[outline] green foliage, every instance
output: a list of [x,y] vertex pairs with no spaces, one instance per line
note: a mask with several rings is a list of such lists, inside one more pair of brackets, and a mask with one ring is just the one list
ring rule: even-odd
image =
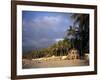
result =
[[[74,32],[72,33],[76,34],[73,36],[75,37],[73,41],[73,42],[75,46],[74,47],[78,49],[80,51],[80,55],[83,56],[85,52],[86,53],[89,53],[89,15],[87,14],[74,14],[70,17],[72,17],[73,20],[74,18],[74,25],[73,23],[74,27],[73,25],[74,29],[75,27],[74,31],[76,28],[75,25],[78,25],[77,30]],[[71,35],[72,35],[72,34],[71,33]]]

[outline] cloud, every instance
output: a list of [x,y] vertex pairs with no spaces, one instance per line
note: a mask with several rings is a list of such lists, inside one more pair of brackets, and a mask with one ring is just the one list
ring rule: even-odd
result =
[[65,39],[63,39],[63,38],[59,38],[54,40],[57,42]]
[[26,49],[26,51],[35,49],[36,48],[45,48],[59,41],[60,39],[61,41],[64,36],[67,28],[68,28],[67,26],[71,24],[71,20],[66,16],[65,18],[64,15],[47,15],[39,16],[39,15],[35,17],[31,16],[31,18],[28,17],[28,19],[24,17],[23,16],[23,20],[21,21],[23,21],[22,26],[23,26],[22,31],[23,29],[22,33],[23,39],[22,37],[23,43],[22,41],[23,47],[24,52]]
[[54,44],[56,42],[52,39],[48,39],[44,38],[45,39],[36,40],[38,41],[34,40],[30,40],[30,39],[26,41],[28,42],[23,42],[23,48],[24,52],[26,48],[26,50],[33,50],[46,48]]
[[45,28],[50,28],[55,27],[59,25],[62,19],[62,17],[58,16],[42,16],[40,17],[41,16],[37,17],[30,22],[30,26],[34,27],[38,26],[36,27],[42,28],[40,27]]
[[[62,25],[66,23],[67,24],[66,22],[63,22],[67,20],[63,19],[63,17],[61,16],[38,16],[40,17],[36,17],[31,19],[27,21],[24,19],[23,22],[23,36],[26,37],[27,37],[27,36],[32,38],[33,36],[34,38],[34,39],[38,37],[36,36],[48,37],[48,38],[52,36],[53,36],[53,35],[57,37],[58,36],[60,36],[63,31],[64,33],[67,27],[64,25],[64,26]],[[47,36],[50,35],[51,35],[51,36]]]

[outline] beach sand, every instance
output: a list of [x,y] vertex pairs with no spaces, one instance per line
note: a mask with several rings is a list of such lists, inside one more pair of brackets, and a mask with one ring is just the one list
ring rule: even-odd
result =
[[61,59],[57,60],[38,60],[32,59],[34,60],[23,59],[22,62],[22,67],[23,69],[36,68],[50,68],[55,67],[53,68],[58,67],[70,67],[77,66],[75,67],[80,66],[89,66],[89,61],[87,60],[78,59],[72,60],[59,60]]

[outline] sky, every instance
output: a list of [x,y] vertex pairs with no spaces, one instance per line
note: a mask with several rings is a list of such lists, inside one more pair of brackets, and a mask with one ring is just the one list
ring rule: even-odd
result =
[[72,13],[68,13],[56,12],[47,12],[39,11],[41,12],[37,11],[22,11],[22,48],[24,53],[30,51],[43,48],[46,48],[52,45],[60,40],[64,40],[63,39],[65,36],[67,32],[66,32],[70,25],[73,25],[74,22],[72,18],[71,17]]

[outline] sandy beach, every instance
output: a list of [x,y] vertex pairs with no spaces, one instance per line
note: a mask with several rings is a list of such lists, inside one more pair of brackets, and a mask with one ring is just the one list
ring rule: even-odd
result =
[[59,67],[67,67],[80,66],[88,66],[89,65],[89,61],[87,60],[78,59],[72,60],[59,60],[61,59],[57,60],[52,60],[54,59],[50,60],[42,60],[32,59],[34,60],[23,59],[22,62],[22,67],[23,69],[34,68],[46,68]]

